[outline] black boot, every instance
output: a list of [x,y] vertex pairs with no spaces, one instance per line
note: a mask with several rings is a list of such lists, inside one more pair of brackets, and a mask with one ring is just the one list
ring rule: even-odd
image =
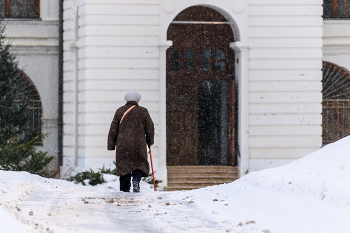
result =
[[135,181],[132,182],[133,186],[133,192],[140,192],[140,187],[139,182]]
[[131,191],[130,190],[130,186],[131,186],[130,182],[131,178],[131,174],[124,174],[126,175],[121,175],[119,179],[120,179],[120,191],[127,192]]
[[132,180],[133,188],[133,192],[140,192],[140,183],[141,179],[144,174],[141,170],[137,169],[133,171],[132,174],[133,179]]

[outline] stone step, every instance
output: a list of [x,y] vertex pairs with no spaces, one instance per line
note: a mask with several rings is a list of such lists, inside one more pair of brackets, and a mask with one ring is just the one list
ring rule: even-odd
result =
[[211,170],[215,171],[224,170],[232,170],[232,171],[236,170],[236,167],[230,166],[167,166],[167,169],[172,171],[173,170]]
[[171,187],[167,186],[169,187],[164,188],[164,191],[175,191],[190,190],[196,189],[198,188],[184,187]]
[[234,178],[229,178],[211,179],[204,179],[198,178],[200,179],[174,179],[168,180],[168,185],[183,184],[198,184],[196,183],[203,184],[216,184],[229,183],[234,181],[236,179]]
[[188,174],[184,175],[184,174],[179,175],[173,174],[168,174],[168,180],[181,179],[187,179],[189,180],[194,179],[192,180],[201,179],[206,179],[210,180],[215,179],[224,179],[235,178],[239,176],[236,174],[206,174],[208,175],[200,174]]
[[238,172],[237,167],[227,166],[168,166],[168,187],[165,189],[168,191],[183,190],[187,190],[196,189],[209,186],[222,184],[231,182],[238,178]]
[[211,169],[168,169],[168,173],[171,174],[208,174],[237,174],[237,170],[235,169],[215,169],[217,170]]
[[187,173],[169,174],[168,172],[168,178],[182,178],[191,177],[198,178],[203,177],[207,178],[214,177],[236,177],[237,175],[237,173],[219,173],[221,174],[215,173]]
[[211,184],[205,183],[201,183],[203,184],[183,184],[179,184],[171,186],[168,185],[167,189],[166,187],[166,191],[169,191],[190,190],[196,189],[203,188],[211,186],[223,184],[224,183]]
[[200,168],[193,167],[189,168],[181,167],[167,167],[168,171],[173,172],[237,172],[237,169],[233,167],[218,167],[214,168],[210,167]]
[[205,178],[209,179],[216,178],[220,179],[221,178],[226,178],[235,177],[238,175],[234,173],[230,174],[224,173],[226,174],[210,173],[189,173],[185,174],[181,173],[183,174],[168,174],[168,179],[185,178],[195,178],[193,179],[200,178]]
[[226,172],[169,172],[168,170],[168,178],[173,177],[233,177],[237,175],[237,173],[231,172],[230,173]]
[[217,185],[228,184],[232,182],[199,182],[197,183],[178,183],[168,184],[168,188],[178,187],[189,188],[193,189],[205,187],[210,186]]
[[231,182],[235,180],[235,178],[229,177],[216,177],[208,178],[198,177],[194,178],[191,177],[187,178],[168,178],[168,184],[171,183],[186,183],[203,182]]
[[224,182],[226,181],[217,181],[219,180],[215,181],[214,180],[212,181],[194,181],[183,183],[185,182],[172,182],[172,184],[174,184],[184,186],[189,186],[193,185],[196,186],[200,186],[204,185],[205,186],[206,184],[215,185],[229,183],[233,181]]

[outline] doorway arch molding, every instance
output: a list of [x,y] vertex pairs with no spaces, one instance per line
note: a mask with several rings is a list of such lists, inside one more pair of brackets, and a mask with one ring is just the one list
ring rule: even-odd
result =
[[[166,67],[166,50],[172,45],[172,41],[167,41],[167,31],[169,26],[175,17],[181,12],[187,8],[193,6],[203,6],[211,8],[217,11],[227,18],[231,23],[235,36],[235,41],[230,42],[230,47],[236,52],[235,75],[238,87],[238,98],[237,102],[239,107],[238,124],[238,143],[240,154],[238,161],[239,171],[240,175],[244,175],[249,168],[249,24],[248,3],[244,0],[243,11],[235,12],[233,2],[228,0],[218,2],[214,0],[176,0],[178,1],[160,0],[159,23],[159,42],[158,46],[159,50],[159,135],[159,145],[158,152],[160,156],[158,158],[158,168],[157,173],[163,180],[162,186],[167,186],[166,155]],[[166,6],[166,4],[172,4],[171,7]]]
[[[238,13],[234,11],[234,1],[230,0],[223,0],[219,2],[215,0],[160,0],[160,7],[159,18],[161,19],[159,22],[159,39],[160,45],[164,45],[167,38],[167,30],[170,24],[177,15],[181,12],[187,8],[194,6],[203,6],[211,8],[217,11],[227,18],[228,21],[232,23],[232,28],[235,33],[235,41],[239,41],[241,42],[248,43],[249,37],[249,26],[248,1],[244,1],[244,10]],[[168,3],[173,3],[174,7],[173,11],[169,12],[164,9]]]

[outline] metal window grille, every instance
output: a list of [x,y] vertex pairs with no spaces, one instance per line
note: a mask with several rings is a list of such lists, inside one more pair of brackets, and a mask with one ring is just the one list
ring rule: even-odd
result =
[[323,97],[322,106],[322,140],[324,145],[334,142],[346,136],[350,135],[350,72],[344,68],[328,62],[323,62],[323,81],[322,79],[323,86],[322,93]]
[[[29,78],[23,72],[19,71],[18,72],[20,78],[19,83],[18,82],[20,92],[19,101],[22,99],[28,100],[28,107],[30,111],[30,117],[27,123],[27,128],[28,132],[31,132],[31,135],[36,136],[41,134],[42,128],[42,106],[40,97],[36,88]],[[41,145],[41,142],[36,143]]]

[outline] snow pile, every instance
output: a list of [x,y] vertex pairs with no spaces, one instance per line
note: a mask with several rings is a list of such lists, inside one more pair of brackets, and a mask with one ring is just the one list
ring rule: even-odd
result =
[[[75,223],[77,228],[84,226],[89,222],[93,222],[96,218],[94,211],[87,212],[88,206],[84,203],[93,203],[91,200],[102,205],[114,198],[114,194],[119,188],[119,177],[114,175],[102,174],[107,183],[95,186],[85,186],[64,180],[48,179],[25,172],[0,171],[0,233],[45,232],[71,232],[66,229],[65,225],[50,226],[49,222],[53,219],[57,222],[69,222],[71,225],[70,219],[74,225],[76,220],[72,216],[76,217],[80,215],[82,221]],[[144,193],[152,192],[151,185],[141,181],[141,187]],[[72,206],[79,206],[79,213],[74,213]],[[84,218],[82,212],[85,212],[90,218]],[[90,228],[91,232],[98,232],[98,229]],[[105,224],[102,220],[99,224],[103,225]],[[81,232],[87,232],[85,229]],[[106,215],[110,213],[106,212]],[[74,230],[72,232],[78,232]]]
[[305,157],[297,160],[287,165],[273,169],[269,169],[258,172],[252,173],[240,179],[251,182],[257,186],[272,189],[292,195],[302,195],[312,197],[321,200],[334,202],[341,205],[349,205],[350,201],[350,135],[334,143],[328,145],[317,151],[312,153]]
[[78,232],[90,233],[103,232],[140,232],[164,232],[211,233],[215,232],[278,233],[350,233],[350,227],[350,204],[350,137],[346,137],[288,165],[249,174],[232,183],[188,191],[168,192],[154,192],[146,182],[141,183],[141,193],[127,193],[119,192],[119,178],[113,175],[104,175],[107,184],[95,186],[84,186],[61,180],[47,179],[24,172],[16,172],[0,171],[0,231],[5,233],[10,232],[22,233],[33,232],[61,233]]
[[0,220],[1,232],[7,233],[14,232],[29,232],[30,228],[29,226],[24,224],[24,223],[19,222],[13,215],[4,209],[5,208],[0,207]]
[[58,187],[67,186],[72,188],[77,186],[72,183],[60,180],[48,179],[26,172],[0,171],[0,214],[1,218],[0,225],[1,232],[32,232],[30,227],[24,224],[29,224],[30,222],[23,219],[18,218],[18,213],[22,211],[20,207],[16,203],[20,202],[26,198],[28,194],[38,191],[42,189],[46,189],[50,186],[54,187]]
[[192,194],[193,199],[204,212],[213,213],[213,217],[232,226],[231,231],[236,232],[260,232],[283,233],[346,233],[350,232],[350,222],[348,218],[350,211],[350,135],[334,143],[330,144],[303,158],[281,167],[251,173],[232,183],[187,192],[186,195]]

